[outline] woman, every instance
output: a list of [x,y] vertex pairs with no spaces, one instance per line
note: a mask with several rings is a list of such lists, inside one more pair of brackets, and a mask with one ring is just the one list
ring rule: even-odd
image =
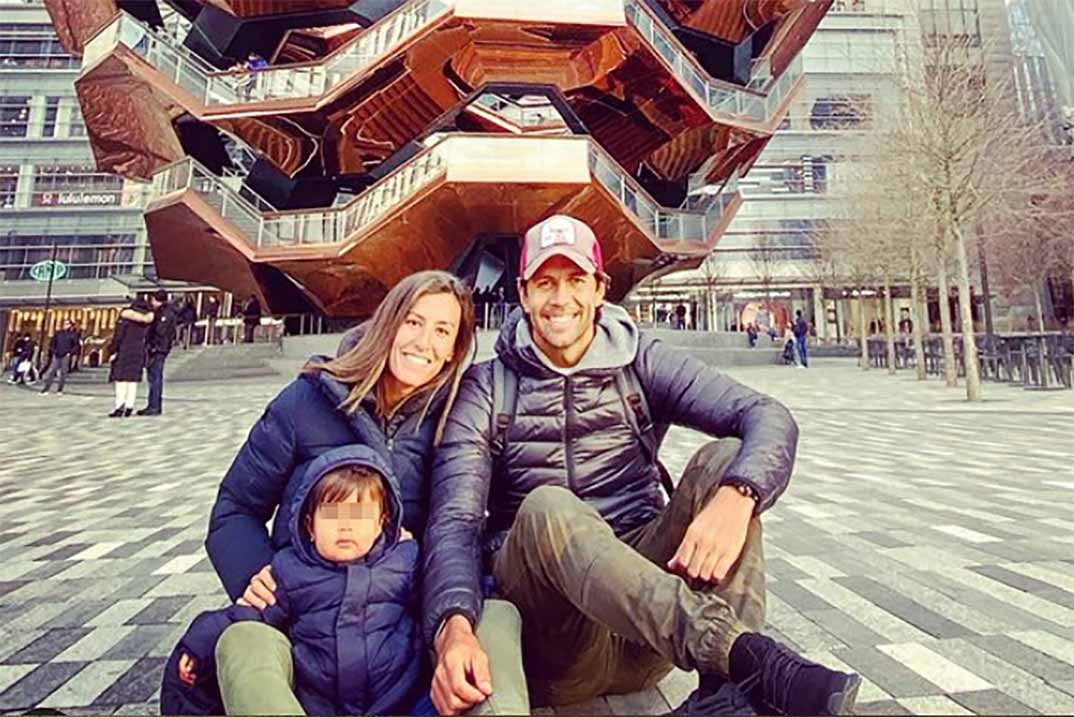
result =
[[136,400],[137,388],[141,380],[146,361],[146,349],[145,340],[154,315],[145,300],[139,297],[127,308],[121,311],[112,341],[109,348],[111,365],[108,380],[115,383],[115,408],[108,416],[113,418],[128,417],[132,414]]
[[[354,344],[334,360],[316,359],[272,401],[253,429],[222,482],[212,513],[206,545],[208,554],[231,599],[263,609],[273,602],[275,586],[269,566],[275,553],[288,545],[291,498],[298,487],[299,467],[330,449],[358,443],[374,449],[390,462],[400,484],[404,527],[417,537],[423,535],[426,520],[428,475],[434,450],[473,346],[475,322],[470,292],[455,276],[442,272],[420,272],[404,279],[388,293]],[[217,675],[224,703],[231,714],[300,714],[302,710],[291,688],[291,646],[283,634],[256,621],[235,624],[226,630],[217,645]],[[490,603],[478,630],[518,637],[520,626],[516,612],[504,603]],[[524,695],[520,650],[516,661],[505,659],[492,668],[494,682],[500,674],[505,694],[512,680]],[[271,536],[265,524],[275,513]]]

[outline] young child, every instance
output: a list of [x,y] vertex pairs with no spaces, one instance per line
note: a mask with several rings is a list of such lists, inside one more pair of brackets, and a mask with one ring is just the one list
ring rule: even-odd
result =
[[401,527],[402,502],[391,470],[379,456],[365,446],[349,446],[326,452],[300,471],[296,489],[290,501],[290,545],[277,552],[272,562],[276,603],[262,611],[239,605],[198,615],[166,665],[161,695],[161,714],[225,714],[215,676],[215,644],[226,627],[236,621],[261,620],[287,633],[292,644],[295,694],[308,714],[434,714],[428,697],[429,673],[418,617],[418,545]]

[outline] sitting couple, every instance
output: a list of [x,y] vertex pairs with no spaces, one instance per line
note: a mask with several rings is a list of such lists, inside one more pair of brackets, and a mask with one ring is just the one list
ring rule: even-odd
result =
[[[520,255],[520,310],[510,316],[496,343],[497,359],[463,370],[473,350],[475,320],[469,290],[441,271],[414,274],[393,287],[359,335],[350,334],[336,359],[316,359],[266,408],[222,482],[210,522],[206,550],[235,606],[198,617],[165,666],[163,713],[300,714],[525,714],[534,704],[557,705],[652,687],[675,666],[700,672],[700,686],[682,707],[689,714],[760,711],[793,714],[842,714],[851,710],[861,678],[812,663],[762,634],[765,597],[760,513],[772,506],[787,484],[795,460],[797,426],[784,406],[638,331],[624,310],[603,301],[609,284],[598,242],[588,225],[557,215],[527,231]],[[685,426],[718,438],[698,448],[666,502],[655,452],[669,424]]]

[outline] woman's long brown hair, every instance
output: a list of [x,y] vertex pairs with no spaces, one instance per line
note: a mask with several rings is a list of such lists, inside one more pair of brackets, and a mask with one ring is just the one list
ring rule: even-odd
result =
[[304,371],[325,371],[341,382],[351,386],[350,392],[339,407],[349,414],[358,410],[363,399],[372,392],[376,398],[378,414],[389,416],[398,406],[385,406],[380,380],[387,368],[389,353],[399,329],[418,300],[425,295],[452,294],[461,306],[460,322],[452,357],[433,380],[418,389],[415,394],[429,393],[418,422],[423,421],[437,392],[446,384],[450,385],[448,396],[436,430],[435,442],[439,444],[448,414],[456,397],[463,373],[472,352],[476,324],[471,292],[461,280],[445,271],[423,271],[408,276],[391,289],[378,306],[363,335],[353,349],[334,359],[323,363],[309,362]]

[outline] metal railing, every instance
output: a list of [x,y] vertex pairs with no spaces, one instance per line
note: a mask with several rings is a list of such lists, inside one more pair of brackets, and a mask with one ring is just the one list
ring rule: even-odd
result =
[[320,62],[266,68],[253,71],[221,71],[181,45],[178,39],[168,33],[155,31],[123,11],[85,45],[82,65],[86,68],[119,44],[123,44],[206,106],[251,103],[275,100],[319,97],[362,70],[389,55],[421,30],[447,13],[451,6],[449,0],[415,0],[405,4]]
[[510,98],[491,93],[486,93],[477,98],[474,104],[478,105],[519,128],[530,128],[550,126],[564,126],[565,122],[555,107],[550,103],[538,105],[524,105]]
[[687,200],[683,207],[675,209],[664,208],[632,177],[628,174],[597,144],[591,141],[589,155],[590,168],[593,175],[639,222],[653,239],[664,241],[683,241],[704,243],[723,220],[726,212],[738,196],[738,175],[737,171],[719,188]]
[[157,198],[188,189],[193,190],[224,217],[241,230],[250,245],[256,247],[277,247],[342,243],[389,212],[445,171],[443,156],[433,147],[392,173],[351,202],[338,208],[281,212],[247,188],[236,189],[226,180],[213,174],[197,161],[189,157],[167,166],[153,176],[152,197]]
[[[205,105],[234,104],[317,97],[388,55],[452,9],[451,0],[412,0],[320,62],[267,68],[255,71],[220,71],[181,44],[177,38],[166,32],[156,32],[126,13],[121,13],[86,44],[82,66],[89,66],[118,43],[126,46]],[[764,57],[754,61],[755,78],[749,89],[711,77],[641,0],[625,0],[625,16],[688,89],[696,94],[710,113],[765,123],[770,121],[803,71],[800,54],[778,78],[771,79],[769,64]]]
[[[646,5],[643,0],[625,0],[625,10],[627,18],[639,33],[669,66],[682,83],[700,99],[710,114],[744,118],[753,122],[770,123],[803,72],[801,53],[796,57],[779,77],[769,81],[765,88],[744,88],[734,84],[713,78],[681,44],[670,30]],[[770,64],[754,61],[753,68],[763,76],[771,77]]]
[[[237,190],[225,179],[214,175],[194,159],[189,157],[167,166],[153,176],[152,198],[157,198],[188,189],[192,190],[241,230],[253,247],[278,247],[345,243],[402,204],[447,171],[446,157],[448,142],[475,136],[448,134],[348,203],[336,208],[279,212],[263,199],[245,189]],[[728,209],[738,197],[738,177],[737,172],[719,188],[714,187],[676,209],[662,207],[594,141],[586,136],[559,140],[587,143],[591,175],[630,212],[654,241],[683,241],[703,243],[722,222]],[[525,138],[491,135],[499,141],[529,141]]]

